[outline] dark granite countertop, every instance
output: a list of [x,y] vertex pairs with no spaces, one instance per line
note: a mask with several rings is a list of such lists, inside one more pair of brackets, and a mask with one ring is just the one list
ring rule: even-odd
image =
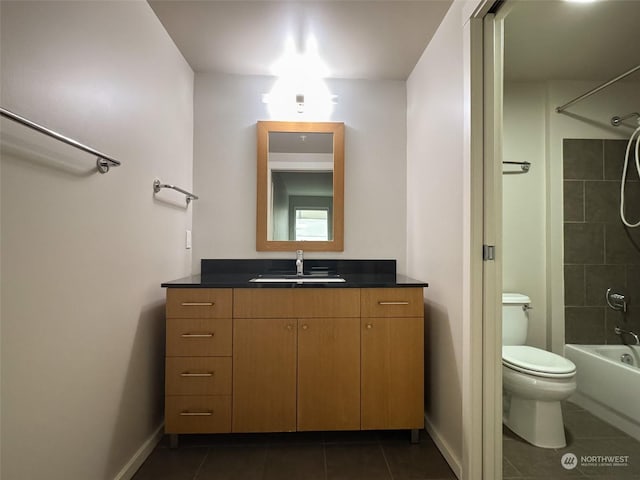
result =
[[323,275],[340,275],[346,282],[324,283],[299,283],[295,282],[277,283],[266,283],[250,282],[251,279],[262,275],[295,274],[295,259],[242,259],[238,260],[226,259],[202,259],[201,264],[201,274],[162,283],[161,287],[174,288],[378,288],[401,287],[427,287],[428,283],[396,273],[396,260],[326,260],[304,259],[304,274]]

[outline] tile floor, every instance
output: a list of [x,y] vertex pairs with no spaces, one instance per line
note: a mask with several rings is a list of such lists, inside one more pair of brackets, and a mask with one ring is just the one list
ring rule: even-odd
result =
[[455,480],[455,476],[429,436],[422,430],[419,444],[411,445],[409,431],[374,432],[308,432],[275,434],[181,435],[179,449],[169,449],[167,437],[155,449],[133,478],[134,480]]
[[[640,442],[604,422],[587,411],[566,401],[563,405],[563,413],[568,446],[561,449],[543,449],[532,446],[522,440],[505,427],[503,431],[503,479],[508,480],[560,480],[564,479],[615,480],[640,480]],[[582,462],[581,457],[608,456],[628,456],[628,464],[617,466],[610,466],[588,461]],[[562,467],[560,460],[565,453],[574,453],[577,458],[576,468],[568,470]]]

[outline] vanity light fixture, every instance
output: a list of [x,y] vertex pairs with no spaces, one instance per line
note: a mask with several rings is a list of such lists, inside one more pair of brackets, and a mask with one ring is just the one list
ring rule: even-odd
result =
[[297,113],[303,113],[304,111],[304,95],[302,94],[298,94],[296,95]]
[[285,44],[285,50],[281,58],[277,60],[271,69],[277,79],[269,94],[263,94],[262,99],[267,105],[271,117],[280,120],[298,120],[301,114],[313,120],[328,120],[332,112],[336,97],[330,93],[323,79],[328,75],[328,69],[319,56],[317,42],[314,37],[310,35],[307,40],[305,52],[297,53],[292,37],[288,38]]

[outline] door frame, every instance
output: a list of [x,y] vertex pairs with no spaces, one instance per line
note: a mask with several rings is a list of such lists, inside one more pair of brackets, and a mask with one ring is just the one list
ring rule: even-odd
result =
[[[465,11],[464,40],[465,86],[465,156],[465,192],[469,192],[466,200],[464,216],[469,221],[464,250],[465,257],[464,313],[465,323],[463,386],[463,480],[502,480],[502,376],[501,353],[502,229],[502,112],[503,90],[503,31],[504,19],[509,9],[496,0],[481,0]],[[494,245],[495,257],[491,260],[483,260],[483,245]]]

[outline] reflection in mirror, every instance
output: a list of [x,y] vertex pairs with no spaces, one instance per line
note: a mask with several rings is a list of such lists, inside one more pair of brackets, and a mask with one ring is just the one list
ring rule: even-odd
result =
[[258,225],[257,250],[342,250],[343,128],[341,123],[316,123],[258,122]]
[[332,240],[333,178],[333,133],[269,132],[268,161],[268,170],[271,198],[268,214],[268,240],[323,241]]

